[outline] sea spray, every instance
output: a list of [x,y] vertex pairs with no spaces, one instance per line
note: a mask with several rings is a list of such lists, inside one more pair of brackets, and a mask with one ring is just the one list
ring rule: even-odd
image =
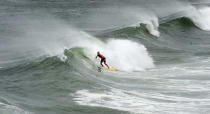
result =
[[[149,33],[159,38],[160,34],[158,30],[159,24],[158,16],[154,13],[144,8],[136,7],[123,7],[119,9],[120,8],[110,7],[105,7],[95,10],[91,10],[90,13],[92,14],[88,15],[86,22],[87,20],[89,26],[92,28],[103,30],[115,29],[119,29],[127,27],[137,27],[141,25],[139,24],[145,24],[147,29]],[[114,17],[114,21],[113,19]]]
[[184,16],[185,16],[191,19],[195,25],[201,29],[206,31],[210,31],[210,15],[209,17],[210,11],[210,7],[204,7],[198,8],[191,6],[191,8],[185,12]]
[[89,48],[92,55],[96,55],[96,52],[99,51],[105,56],[106,56],[107,62],[109,65],[115,67],[120,70],[132,72],[130,71],[140,71],[144,70],[148,68],[153,68],[154,66],[153,61],[149,54],[148,53],[146,48],[142,44],[134,42],[129,40],[115,39],[110,39],[104,45],[100,45],[102,46],[96,44],[94,48],[92,47],[94,46],[87,47]]
[[202,27],[200,28],[207,31],[210,31],[210,14],[209,16],[210,12],[210,7],[204,7],[199,9],[198,8],[198,12],[199,14],[197,18],[199,19],[195,20],[197,22],[198,26]]

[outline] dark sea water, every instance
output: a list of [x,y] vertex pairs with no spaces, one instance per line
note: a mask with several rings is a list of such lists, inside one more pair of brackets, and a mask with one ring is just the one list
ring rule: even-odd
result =
[[[0,114],[209,114],[210,112],[210,4],[209,0],[0,0]],[[117,71],[109,71],[103,68],[99,64],[100,60],[95,58],[97,51],[100,51],[106,58],[108,64],[118,69]]]

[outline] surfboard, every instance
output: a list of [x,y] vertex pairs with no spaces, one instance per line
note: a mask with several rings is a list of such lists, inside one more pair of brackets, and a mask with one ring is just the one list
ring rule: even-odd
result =
[[109,69],[105,64],[104,67],[105,68],[110,71],[117,71],[117,69],[113,67],[109,66]]

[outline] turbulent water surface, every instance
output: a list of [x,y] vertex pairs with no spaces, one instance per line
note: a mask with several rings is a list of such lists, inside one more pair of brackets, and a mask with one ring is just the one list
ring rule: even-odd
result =
[[[0,114],[105,114],[210,114],[210,4],[209,0],[0,0]],[[118,69],[112,72],[100,67],[100,60],[95,58],[97,50],[107,57],[106,58],[108,64]]]

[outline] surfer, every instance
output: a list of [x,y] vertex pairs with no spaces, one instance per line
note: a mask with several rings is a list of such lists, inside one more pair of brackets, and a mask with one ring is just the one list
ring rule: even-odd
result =
[[98,50],[96,58],[99,57],[101,58],[100,64],[101,64],[103,68],[103,64],[101,63],[105,62],[104,63],[108,68],[109,70],[109,67],[106,63],[106,58],[101,54],[100,53]]

